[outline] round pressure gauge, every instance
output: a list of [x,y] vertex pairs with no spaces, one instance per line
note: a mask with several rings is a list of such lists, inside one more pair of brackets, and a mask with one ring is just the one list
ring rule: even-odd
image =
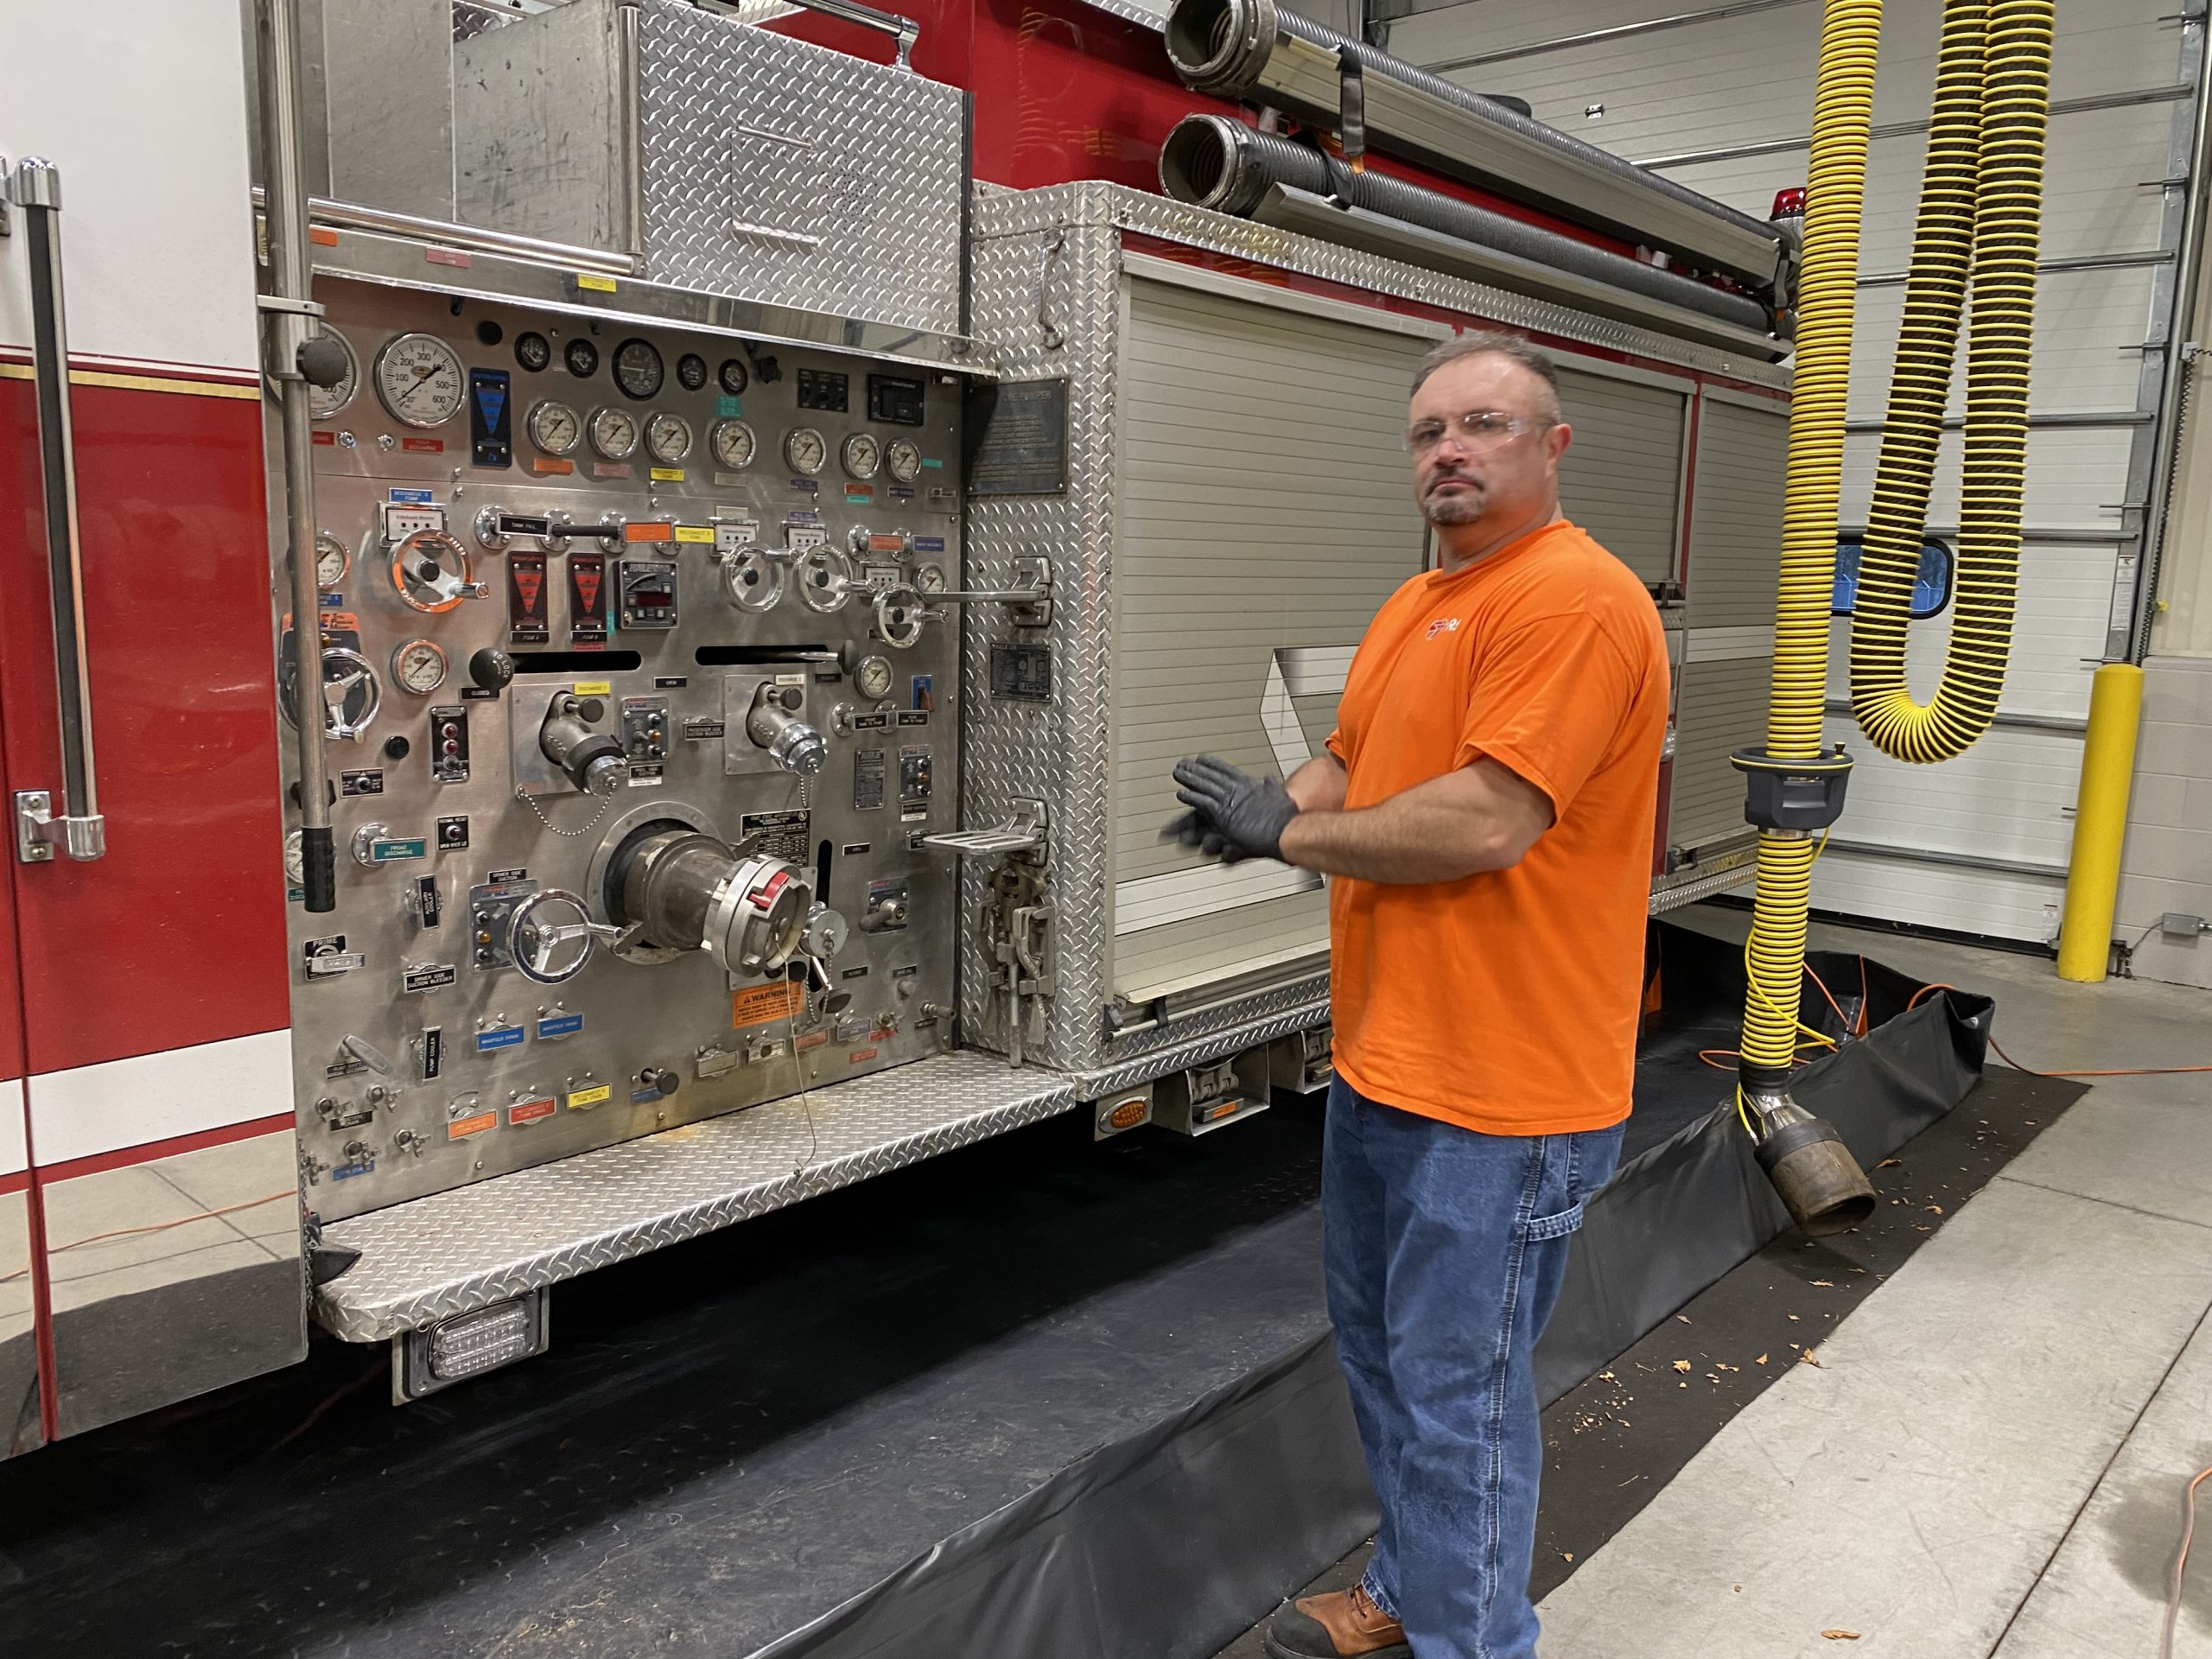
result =
[[534,405],[527,417],[527,429],[532,443],[543,453],[556,456],[569,456],[575,451],[582,437],[582,422],[575,410],[567,404],[548,398]]
[[678,416],[661,411],[651,416],[645,426],[645,442],[653,458],[668,466],[678,465],[690,454],[694,444],[694,432],[689,423]]
[[639,440],[639,429],[636,418],[626,411],[613,408],[601,408],[591,415],[588,429],[592,447],[603,457],[611,461],[626,461],[636,452]]
[[515,356],[519,367],[532,372],[543,372],[549,367],[551,359],[551,347],[545,335],[534,331],[526,331],[518,335],[514,343]]
[[892,439],[885,448],[886,462],[892,477],[901,483],[912,483],[918,478],[922,468],[923,460],[919,448],[910,440],[902,437]]
[[588,379],[596,373],[599,365],[599,353],[596,346],[590,340],[579,336],[570,340],[565,346],[563,355],[565,365],[573,377]]
[[795,471],[808,474],[819,474],[827,461],[827,446],[822,434],[811,428],[796,428],[787,432],[784,443],[784,455],[788,465]]
[[925,596],[937,594],[944,591],[944,577],[941,568],[933,563],[924,563],[917,566],[914,575],[914,586],[918,592]]
[[304,865],[303,831],[295,829],[287,833],[284,849],[284,869],[289,887],[296,888],[304,887]]
[[343,353],[346,366],[340,379],[329,388],[310,386],[309,402],[312,419],[317,421],[330,419],[350,404],[359,391],[359,367],[357,355],[343,333],[326,326],[321,331],[322,337],[336,341]]
[[679,358],[677,369],[678,381],[685,390],[694,391],[702,390],[707,383],[709,372],[705,359],[696,353],[685,353]]
[[375,361],[374,379],[379,399],[394,419],[416,428],[430,428],[444,423],[461,410],[466,377],[459,357],[444,341],[426,334],[411,333],[397,336],[384,346]]
[[632,338],[622,342],[617,348],[613,358],[613,372],[618,385],[625,395],[635,401],[648,401],[659,394],[664,383],[664,365],[660,353],[651,342],[641,338]]
[[755,435],[748,424],[739,419],[724,419],[716,422],[711,429],[710,441],[714,454],[719,464],[730,470],[741,470],[750,465],[756,450]]
[[350,569],[350,554],[344,543],[329,531],[318,531],[315,543],[317,581],[320,588],[326,590],[334,589],[342,583]]
[[860,695],[870,700],[879,700],[890,695],[893,679],[893,671],[888,661],[879,656],[871,656],[860,660],[854,671],[854,685]]
[[747,363],[741,358],[729,358],[722,360],[717,372],[718,384],[725,394],[734,397],[742,395],[749,383],[750,376]]
[[866,433],[855,433],[846,439],[841,448],[841,463],[849,476],[862,480],[873,478],[880,469],[882,458],[881,448],[875,438]]
[[399,645],[393,652],[391,667],[393,681],[403,691],[427,697],[445,682],[449,664],[444,651],[430,639],[416,639]]

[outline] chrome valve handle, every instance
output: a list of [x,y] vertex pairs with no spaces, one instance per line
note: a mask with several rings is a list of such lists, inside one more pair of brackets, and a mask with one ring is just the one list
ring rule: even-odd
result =
[[507,948],[515,966],[525,977],[540,983],[557,983],[574,977],[589,961],[594,944],[620,938],[624,930],[593,920],[583,899],[570,890],[546,887],[517,905],[509,919]]

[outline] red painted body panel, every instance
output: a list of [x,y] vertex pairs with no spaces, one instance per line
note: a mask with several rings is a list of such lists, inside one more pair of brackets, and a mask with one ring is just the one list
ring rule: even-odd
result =
[[[23,967],[22,1002],[29,1071],[49,1071],[282,1028],[289,1025],[273,652],[266,613],[269,572],[261,407],[256,397],[78,384],[73,399],[96,769],[109,851],[95,863],[11,864]],[[5,770],[14,787],[59,789],[58,734],[34,400],[28,381],[0,382],[0,670]]]

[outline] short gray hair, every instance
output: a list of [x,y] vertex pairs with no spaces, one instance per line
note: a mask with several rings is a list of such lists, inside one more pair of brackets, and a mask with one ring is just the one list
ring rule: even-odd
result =
[[1492,355],[1506,358],[1528,371],[1545,385],[1545,417],[1555,423],[1560,418],[1556,365],[1548,354],[1520,336],[1491,329],[1463,333],[1439,344],[1421,361],[1410,391],[1416,393],[1433,374],[1450,364],[1472,356]]

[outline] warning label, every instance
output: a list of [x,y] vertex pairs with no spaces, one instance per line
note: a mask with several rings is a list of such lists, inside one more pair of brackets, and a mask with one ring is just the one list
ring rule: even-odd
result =
[[788,981],[779,981],[734,992],[732,1027],[739,1028],[764,1025],[794,1017],[804,1008],[804,988]]

